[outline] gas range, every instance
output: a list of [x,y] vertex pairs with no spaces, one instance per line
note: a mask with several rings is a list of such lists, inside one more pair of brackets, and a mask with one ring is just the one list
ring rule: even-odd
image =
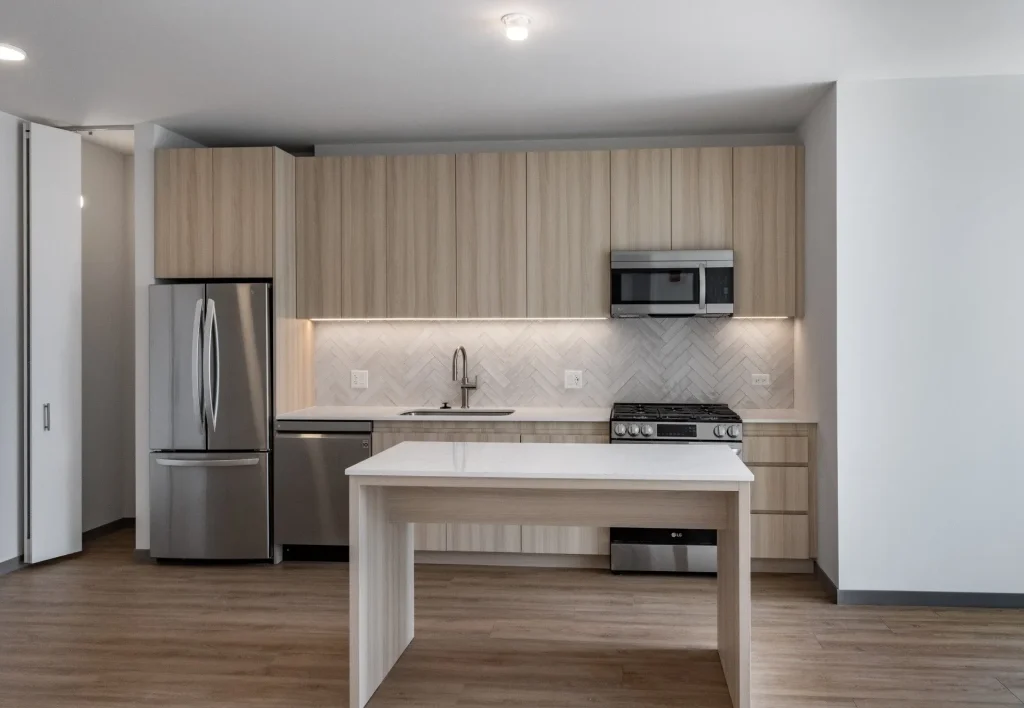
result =
[[725,404],[642,404],[624,403],[614,405],[611,414],[611,438],[613,442],[685,442],[740,443],[742,439],[742,422],[740,417]]

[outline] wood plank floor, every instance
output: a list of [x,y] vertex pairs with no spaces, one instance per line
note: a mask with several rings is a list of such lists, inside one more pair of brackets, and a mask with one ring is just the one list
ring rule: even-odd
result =
[[[131,562],[132,533],[128,530],[91,543],[81,556],[0,577],[0,705],[4,708],[131,706],[298,708],[347,705],[347,567],[343,565],[222,566],[148,565]],[[655,577],[617,577],[601,571],[475,568],[420,566],[417,570],[417,637],[369,705],[373,708],[508,706],[520,708],[615,708],[652,707],[725,708],[730,702],[715,651],[714,580]],[[1024,611],[841,607],[830,604],[810,576],[755,576],[753,618],[753,691],[755,708],[940,708],[1021,705],[1024,698]]]

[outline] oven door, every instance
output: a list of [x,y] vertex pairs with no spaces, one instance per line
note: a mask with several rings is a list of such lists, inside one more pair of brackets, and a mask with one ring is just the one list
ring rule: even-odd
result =
[[714,445],[719,446],[723,445],[727,446],[737,455],[742,457],[742,443],[738,441],[723,441],[719,442],[707,441],[665,440],[636,439],[610,439],[611,444],[662,444],[685,445]]
[[654,317],[728,315],[733,313],[733,280],[732,253],[727,251],[690,252],[618,251],[611,255],[611,317]]

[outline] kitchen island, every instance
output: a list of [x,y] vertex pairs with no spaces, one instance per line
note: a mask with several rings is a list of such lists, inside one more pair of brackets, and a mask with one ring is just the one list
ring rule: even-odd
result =
[[735,708],[749,708],[750,682],[750,484],[755,477],[730,449],[711,445],[641,445],[403,442],[346,470],[350,478],[350,706],[363,708],[414,637],[414,584],[413,523],[456,521],[475,523],[708,528],[718,530],[718,648],[725,677]]

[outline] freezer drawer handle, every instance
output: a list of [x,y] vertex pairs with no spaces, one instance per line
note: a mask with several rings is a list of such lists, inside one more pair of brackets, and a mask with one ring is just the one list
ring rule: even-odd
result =
[[216,459],[212,460],[194,459],[181,459],[159,458],[155,460],[157,465],[168,467],[239,467],[256,465],[260,462],[258,458]]

